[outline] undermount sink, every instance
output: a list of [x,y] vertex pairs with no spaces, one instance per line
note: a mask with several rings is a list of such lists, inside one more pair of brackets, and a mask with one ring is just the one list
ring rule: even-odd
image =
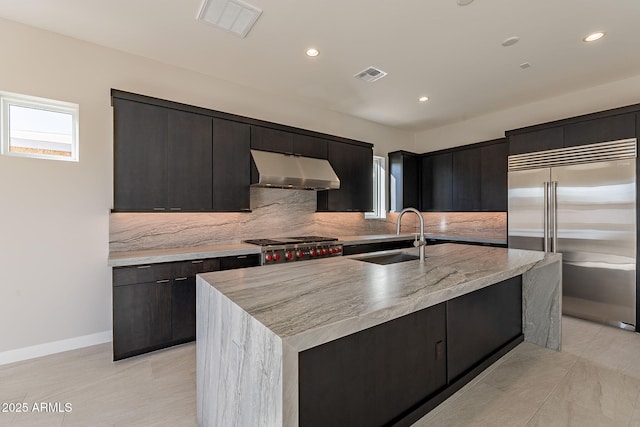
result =
[[353,259],[357,260],[382,265],[385,265],[403,262],[417,260],[419,260],[420,256],[403,252],[399,253],[395,253],[376,255],[366,256]]

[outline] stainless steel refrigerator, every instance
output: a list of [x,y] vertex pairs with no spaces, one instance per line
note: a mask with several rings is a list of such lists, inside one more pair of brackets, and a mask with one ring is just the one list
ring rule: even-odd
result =
[[563,253],[563,313],[568,315],[635,330],[636,313],[636,138],[595,144],[509,156],[508,189],[508,247]]

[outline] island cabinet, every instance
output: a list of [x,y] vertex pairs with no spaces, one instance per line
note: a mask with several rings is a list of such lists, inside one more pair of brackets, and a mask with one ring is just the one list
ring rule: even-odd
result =
[[195,340],[195,292],[196,274],[259,265],[259,255],[213,258],[197,260],[118,267],[113,268],[113,358],[117,360],[182,343]]
[[335,141],[328,141],[328,159],[330,163],[340,180],[340,190],[317,191],[317,210],[328,212],[368,212],[373,210],[373,146],[365,143],[360,144]]
[[445,303],[437,305],[302,352],[299,356],[299,426],[375,426],[388,425],[401,418],[409,411],[445,387],[447,379]]
[[472,371],[481,362],[493,355],[496,351],[521,336],[523,330],[522,325],[522,284],[521,275],[499,283],[447,301],[447,383],[453,383]]

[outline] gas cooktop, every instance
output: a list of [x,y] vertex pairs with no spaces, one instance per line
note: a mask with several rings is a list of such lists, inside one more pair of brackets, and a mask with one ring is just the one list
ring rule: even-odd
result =
[[318,236],[302,236],[298,237],[269,238],[261,239],[252,239],[244,240],[242,242],[262,246],[262,257],[261,264],[264,265],[270,263],[282,263],[314,259],[322,257],[338,256],[342,255],[342,245],[337,242],[337,238]]
[[244,240],[241,242],[262,246],[271,246],[292,244],[309,243],[324,242],[328,242],[337,241],[337,238],[318,236],[301,236],[299,237],[268,238],[260,239],[252,239]]

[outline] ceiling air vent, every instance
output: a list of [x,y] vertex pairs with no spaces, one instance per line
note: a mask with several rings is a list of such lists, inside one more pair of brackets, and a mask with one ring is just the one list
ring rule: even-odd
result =
[[382,78],[388,74],[381,70],[371,66],[364,70],[354,75],[354,77],[364,81],[368,83],[371,83]]
[[244,38],[258,19],[262,12],[262,10],[240,0],[205,0],[196,19],[214,25],[222,29]]

